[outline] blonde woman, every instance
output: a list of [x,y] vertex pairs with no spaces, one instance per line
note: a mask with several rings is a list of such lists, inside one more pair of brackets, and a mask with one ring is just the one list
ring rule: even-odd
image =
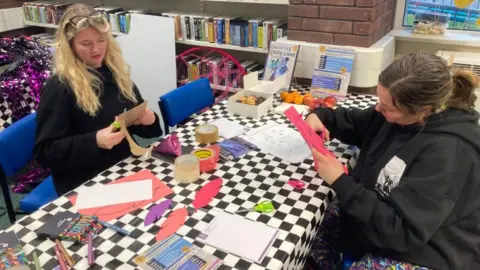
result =
[[[143,101],[142,97],[130,77],[129,68],[122,56],[119,46],[110,31],[110,26],[101,13],[83,4],[74,4],[65,11],[56,34],[57,46],[55,54],[55,75],[48,81],[43,90],[37,112],[36,144],[34,150],[37,160],[44,166],[51,169],[55,188],[58,194],[61,195],[73,189],[130,155],[128,143],[122,134],[113,130],[112,124],[117,116],[126,109],[130,109]],[[149,138],[162,136],[158,115],[147,109],[129,131],[142,137]]]

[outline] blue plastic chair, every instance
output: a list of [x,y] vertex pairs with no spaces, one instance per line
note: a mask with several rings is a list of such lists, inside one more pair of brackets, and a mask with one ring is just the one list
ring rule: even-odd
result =
[[200,79],[184,85],[167,93],[160,97],[158,104],[163,118],[165,135],[169,133],[169,127],[173,127],[180,124],[194,114],[204,109],[213,105],[215,101],[215,99],[209,80],[205,78]]
[[342,262],[342,269],[345,270],[349,270],[352,265],[354,261],[352,257],[351,258],[349,254],[345,254],[344,252]]
[[[31,160],[33,155],[33,148],[35,143],[36,113],[32,113],[14,123],[0,133],[0,182],[9,218],[12,224],[16,219],[16,213],[13,206],[7,181],[7,177],[12,177],[28,164]],[[20,202],[20,207],[24,213],[32,213],[45,204],[52,201],[58,197],[54,188],[51,176],[44,180],[41,184],[23,198]]]

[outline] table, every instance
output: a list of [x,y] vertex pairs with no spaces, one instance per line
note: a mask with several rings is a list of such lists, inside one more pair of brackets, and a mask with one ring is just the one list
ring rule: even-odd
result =
[[[12,124],[12,119],[11,115],[12,113],[11,109],[8,105],[7,101],[1,95],[0,98],[0,132],[2,131]],[[31,109],[35,108],[35,105],[34,100],[28,91],[25,90],[23,93],[23,99],[21,102],[23,108],[27,107],[27,108]]]
[[[221,269],[302,269],[314,238],[329,202],[334,196],[333,192],[323,181],[316,177],[316,173],[313,167],[313,160],[309,159],[300,164],[289,164],[274,156],[256,151],[250,151],[244,158],[218,165],[215,171],[202,174],[200,179],[194,184],[178,185],[173,178],[173,166],[155,158],[144,161],[131,157],[119,163],[85,184],[89,186],[106,183],[145,169],[152,171],[159,179],[163,179],[175,193],[168,196],[176,206],[191,205],[196,191],[209,180],[220,177],[225,180],[219,193],[209,206],[190,216],[183,227],[176,232],[200,247],[225,261]],[[194,240],[202,229],[213,219],[215,211],[233,212],[241,208],[251,207],[262,199],[272,200],[276,206],[276,211],[270,214],[262,214],[254,212],[243,214],[246,218],[272,226],[280,229],[280,234],[261,265],[249,262],[236,256],[199,243]],[[94,240],[96,263],[91,269],[136,269],[132,259],[155,243],[155,236],[163,219],[145,228],[143,222],[150,204],[111,222],[132,232],[132,237],[123,237],[110,230],[103,230]],[[56,266],[52,241],[37,239],[34,231],[58,211],[77,211],[66,197],[61,197],[32,214],[23,218],[10,228],[15,231],[27,254],[37,251],[43,269],[51,269]],[[183,145],[198,147],[194,135],[194,127],[221,117],[226,117],[231,120],[251,128],[259,127],[270,121],[292,125],[283,115],[271,113],[257,121],[227,114],[227,107],[225,102],[203,113],[175,131]],[[87,269],[87,245],[79,245],[64,241],[65,246],[77,262],[75,269]],[[377,98],[373,96],[352,94],[339,106],[364,108],[376,104]],[[349,162],[355,154],[355,148],[333,140],[327,146],[343,162]],[[295,190],[285,182],[293,178],[308,182],[304,190]]]

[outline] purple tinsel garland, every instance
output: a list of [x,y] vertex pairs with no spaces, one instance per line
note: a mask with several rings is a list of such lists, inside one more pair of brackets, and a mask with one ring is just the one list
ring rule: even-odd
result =
[[[14,122],[22,118],[36,110],[40,100],[40,92],[45,82],[50,76],[52,54],[50,49],[24,37],[20,37],[12,39],[0,39],[0,65],[11,64],[16,65],[0,74],[0,100],[4,99],[11,112],[12,121]],[[26,174],[15,177],[16,184],[12,188],[15,193],[22,193],[30,191],[38,182],[43,177],[48,175],[49,171],[42,168],[32,161]]]

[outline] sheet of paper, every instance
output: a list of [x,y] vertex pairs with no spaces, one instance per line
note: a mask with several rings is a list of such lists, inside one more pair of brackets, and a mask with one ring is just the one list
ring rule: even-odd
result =
[[280,114],[284,114],[285,111],[291,107],[294,107],[297,112],[302,115],[306,115],[307,114],[309,109],[308,107],[304,105],[300,105],[287,103],[282,103],[274,109],[275,113]]
[[121,183],[110,185],[97,185],[80,190],[76,202],[75,206],[78,210],[83,209],[105,206],[126,203],[147,200],[152,200],[152,179],[148,179],[132,182]]
[[233,137],[237,136],[241,134],[245,131],[244,127],[240,125],[225,118],[220,118],[210,123],[217,126],[219,130],[219,135],[224,138],[229,139]]
[[280,230],[270,227],[263,223],[250,220],[238,215],[234,215],[223,212],[219,212],[204,231],[200,233],[196,240],[203,243],[224,251],[234,254],[248,260],[261,264],[268,251],[278,236]]
[[277,124],[276,122],[271,124],[267,124],[257,130],[253,130],[244,138],[248,141],[252,143],[262,150],[291,163],[298,163],[311,156],[311,151],[307,144],[299,132],[290,128],[286,125]]
[[[152,187],[151,192],[153,195],[151,199],[138,202],[131,202],[86,209],[78,210],[79,213],[83,215],[96,216],[103,221],[108,222],[119,217],[155,202],[173,193],[173,192],[165,183],[165,182],[159,179],[149,170],[143,170],[141,171],[123,178],[118,179],[107,184],[108,185],[114,185],[122,183],[141,181],[148,179],[152,179]],[[72,195],[68,198],[73,205],[76,205],[77,198],[82,188],[76,188],[77,194]],[[87,187],[81,186],[87,188]]]

